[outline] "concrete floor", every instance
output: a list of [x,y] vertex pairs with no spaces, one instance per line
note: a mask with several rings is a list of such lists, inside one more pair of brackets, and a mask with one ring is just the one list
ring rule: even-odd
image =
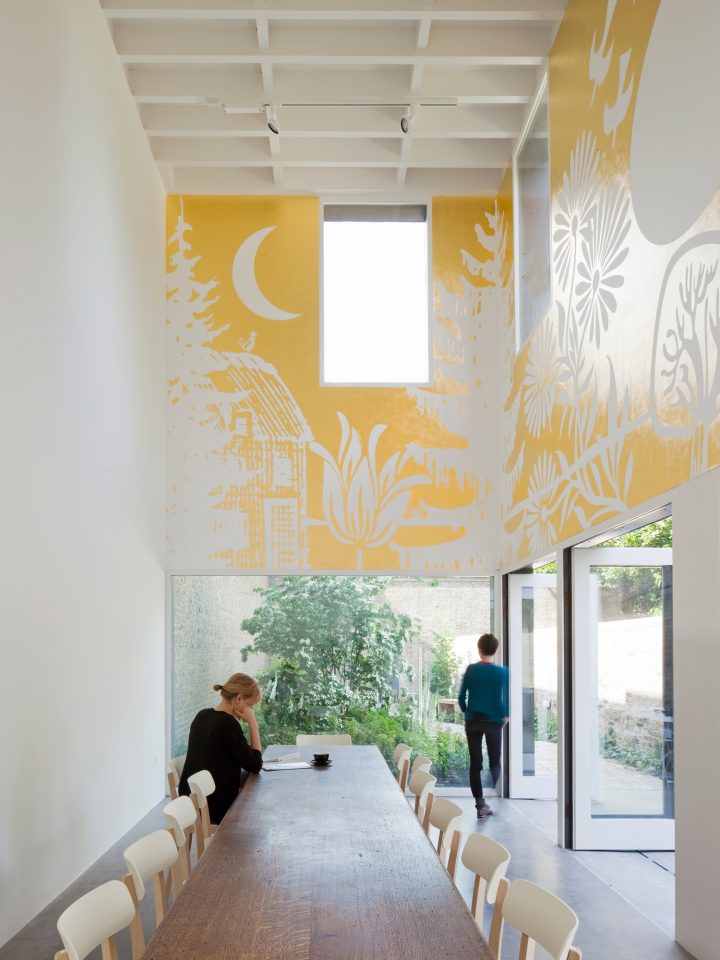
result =
[[[674,882],[672,856],[661,854],[576,853],[558,848],[551,837],[554,820],[553,804],[546,801],[515,801],[492,798],[494,814],[483,821],[476,821],[472,798],[459,798],[464,813],[463,832],[480,831],[504,844],[513,853],[507,877],[523,877],[540,883],[567,901],[581,918],[575,945],[582,948],[584,960],[641,960],[647,956],[657,960],[687,960],[689,955],[672,940]],[[57,916],[76,898],[101,883],[125,873],[122,852],[136,838],[164,826],[161,801],[142,821],[0,950],[0,960],[50,960],[61,945],[56,928]],[[461,894],[469,904],[474,877],[460,865],[456,880]],[[506,929],[503,951],[505,958],[517,956],[518,939],[513,930]],[[153,930],[152,902],[149,898],[142,906],[146,933]],[[130,959],[129,939],[124,935],[120,944],[120,960]],[[489,912],[486,908],[485,931],[489,926]],[[538,949],[537,960],[545,956]]]

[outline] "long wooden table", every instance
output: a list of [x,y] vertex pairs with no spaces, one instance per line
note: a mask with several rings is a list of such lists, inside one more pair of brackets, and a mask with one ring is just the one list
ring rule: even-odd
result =
[[[144,960],[427,960],[493,960],[490,951],[376,746],[327,747],[333,762],[330,768],[271,772],[250,776],[178,899],[148,945]],[[312,757],[313,749],[298,749],[306,760]]]

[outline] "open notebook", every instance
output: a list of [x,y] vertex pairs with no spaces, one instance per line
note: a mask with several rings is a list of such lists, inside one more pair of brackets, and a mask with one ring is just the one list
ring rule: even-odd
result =
[[300,753],[293,753],[267,760],[264,760],[262,769],[268,771],[281,770],[310,769],[310,764],[301,760]]

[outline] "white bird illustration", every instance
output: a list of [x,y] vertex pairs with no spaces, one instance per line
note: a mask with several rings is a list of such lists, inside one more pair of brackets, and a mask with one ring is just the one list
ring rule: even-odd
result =
[[596,45],[596,34],[594,34],[589,58],[588,69],[589,76],[593,83],[593,89],[591,97],[591,105],[594,99],[597,88],[602,85],[606,78],[609,70],[613,52],[614,42],[607,48],[610,27],[616,5],[618,0],[608,0],[603,34],[599,45]]
[[620,56],[618,80],[618,90],[615,102],[611,105],[606,102],[603,115],[603,128],[606,135],[612,132],[612,142],[615,146],[616,130],[625,118],[629,107],[634,85],[634,73],[629,79],[626,85],[627,72],[632,50],[627,50]]
[[238,345],[241,351],[246,352],[252,352],[255,343],[256,335],[256,331],[252,331],[247,339],[243,342],[242,338],[238,338]]

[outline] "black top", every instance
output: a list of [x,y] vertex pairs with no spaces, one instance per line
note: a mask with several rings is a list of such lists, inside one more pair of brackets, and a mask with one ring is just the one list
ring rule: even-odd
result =
[[202,770],[209,770],[215,782],[216,790],[208,798],[210,821],[215,824],[219,824],[237,795],[241,784],[241,773],[243,769],[256,774],[262,769],[262,753],[249,745],[238,721],[228,713],[211,708],[207,708],[200,711],[193,720],[190,729],[187,755],[178,789],[180,794],[189,795],[191,791],[186,779],[193,774]]

